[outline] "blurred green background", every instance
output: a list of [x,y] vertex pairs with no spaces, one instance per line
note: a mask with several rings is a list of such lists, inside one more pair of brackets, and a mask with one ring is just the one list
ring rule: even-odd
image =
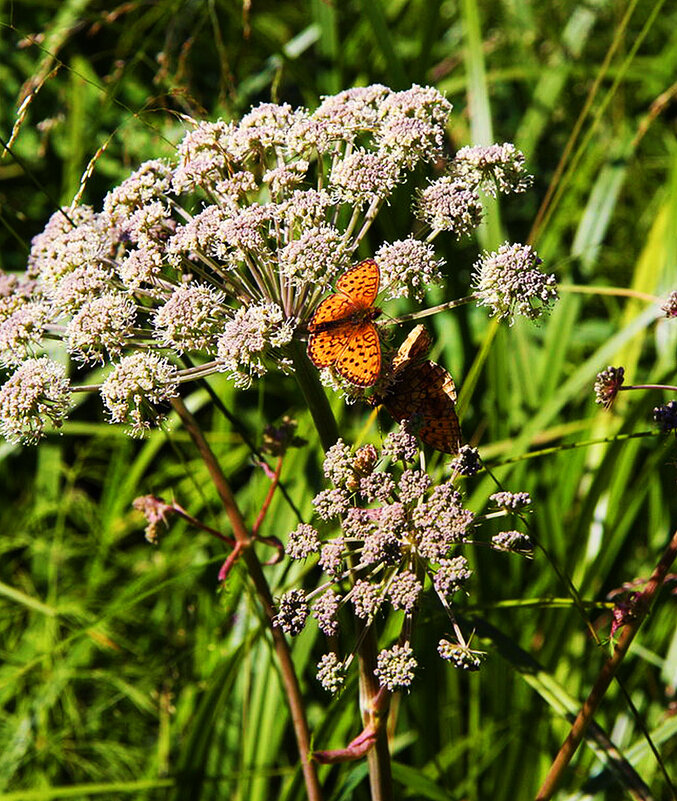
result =
[[[563,286],[561,299],[548,321],[495,330],[484,310],[466,308],[434,318],[435,356],[466,389],[464,437],[478,447],[506,488],[532,492],[532,536],[545,547],[529,562],[480,550],[468,551],[476,572],[459,610],[489,656],[479,674],[461,675],[437,658],[435,647],[446,626],[437,605],[423,604],[414,641],[422,664],[417,684],[395,704],[394,770],[397,798],[531,800],[569,727],[564,717],[585,697],[608,651],[593,642],[561,576],[569,576],[587,602],[602,602],[612,589],[650,574],[677,521],[674,436],[660,436],[651,422],[652,408],[672,398],[660,391],[623,393],[611,413],[593,403],[594,375],[609,364],[623,364],[628,383],[675,383],[676,322],[656,318],[649,300],[599,291],[614,286],[661,298],[677,287],[677,8],[666,2],[487,0],[222,1],[90,2],[0,2],[0,134],[6,144],[18,124],[11,152],[0,161],[0,268],[22,271],[31,240],[59,203],[70,203],[92,158],[96,160],[82,197],[98,209],[106,192],[145,159],[170,155],[183,130],[182,116],[233,118],[269,99],[314,107],[322,95],[377,81],[398,90],[414,83],[436,85],[455,104],[447,147],[510,141],[524,151],[535,180],[532,191],[491,205],[475,241],[439,237],[435,245],[447,262],[447,289],[430,295],[431,304],[465,295],[478,249],[529,239]],[[35,450],[0,444],[0,799],[303,799],[286,709],[259,610],[240,571],[219,591],[216,576],[224,554],[213,541],[178,522],[156,549],[146,543],[131,500],[144,491],[172,497],[212,526],[227,526],[195,452],[176,424],[140,443],[104,423],[96,398],[84,401],[69,424]],[[645,726],[669,770],[675,763],[677,652],[673,583],[665,589],[620,671],[635,712],[617,685],[611,687],[596,718],[659,800],[674,797],[642,730]],[[258,444],[265,424],[291,413],[310,444],[286,457],[282,480],[306,519],[319,481],[317,437],[292,379],[272,375],[250,392],[237,392],[220,378],[212,386]],[[320,646],[308,629],[294,647],[317,748],[340,747],[360,731],[355,687],[332,703],[313,677]],[[268,486],[240,435],[197,388],[187,400],[208,432],[248,519],[255,518]],[[562,799],[631,797],[608,768],[608,747],[582,746],[567,775]],[[328,799],[367,799],[364,762],[321,769]],[[409,233],[411,197],[401,191],[370,233],[370,248]],[[379,442],[390,421],[335,403],[344,437]],[[261,533],[283,536],[297,524],[294,512],[279,494]],[[485,474],[467,482],[468,504],[479,513],[496,485]],[[279,592],[297,578],[294,567],[268,568],[270,584]],[[609,636],[610,613],[592,604],[587,611],[602,640]],[[556,447],[634,433],[645,436],[565,449]],[[445,461],[433,456],[431,470],[444,476]],[[523,457],[548,446],[553,453]]]

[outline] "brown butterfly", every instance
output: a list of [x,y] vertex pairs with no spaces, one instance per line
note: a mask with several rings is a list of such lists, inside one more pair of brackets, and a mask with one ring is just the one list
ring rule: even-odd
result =
[[375,405],[382,404],[396,421],[408,420],[412,425],[413,430],[423,442],[442,452],[452,454],[458,453],[461,442],[461,431],[455,408],[456,390],[452,376],[441,366],[425,358],[430,348],[431,338],[424,326],[420,325],[412,330],[400,347],[392,362],[392,377],[385,390],[372,396],[371,403]]

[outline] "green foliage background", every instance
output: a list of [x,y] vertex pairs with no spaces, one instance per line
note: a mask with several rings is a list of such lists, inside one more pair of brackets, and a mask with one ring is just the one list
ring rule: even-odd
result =
[[[377,81],[396,89],[430,82],[455,103],[448,148],[511,140],[527,154],[534,190],[491,207],[476,242],[436,242],[448,265],[448,298],[465,294],[477,249],[529,238],[562,284],[591,287],[592,294],[566,291],[548,321],[497,329],[481,310],[467,308],[435,318],[436,359],[450,369],[463,389],[463,430],[507,488],[533,494],[532,535],[544,548],[532,562],[471,551],[475,575],[462,613],[489,655],[480,674],[458,675],[434,653],[445,624],[434,605],[423,607],[415,636],[422,669],[411,693],[398,701],[393,753],[398,798],[531,800],[569,726],[565,718],[586,695],[608,651],[593,642],[561,576],[573,580],[602,639],[609,635],[609,613],[599,606],[610,590],[650,574],[677,521],[674,437],[658,436],[650,423],[652,407],[671,398],[660,392],[623,393],[612,413],[601,412],[592,399],[593,376],[608,364],[623,364],[630,383],[675,383],[676,324],[656,317],[647,300],[600,293],[599,287],[619,287],[663,297],[677,284],[676,9],[665,2],[490,0],[426,0],[130,2],[113,9],[99,1],[0,3],[0,134],[7,142],[23,99],[30,98],[11,154],[0,161],[0,268],[21,271],[31,239],[59,203],[70,203],[91,158],[98,157],[82,198],[98,208],[104,193],[143,160],[169,154],[182,132],[181,115],[234,117],[259,101],[273,99],[313,107],[321,95]],[[176,523],[157,549],[146,544],[130,501],[143,491],[167,495],[215,527],[227,524],[189,440],[175,425],[139,444],[104,423],[95,399],[84,402],[64,431],[34,450],[0,445],[0,799],[294,799],[304,797],[285,705],[258,607],[240,571],[219,592],[216,577],[224,553],[207,537]],[[674,797],[639,725],[645,726],[674,780],[677,666],[674,600],[665,588],[620,672],[637,715],[615,684],[596,718],[659,800]],[[282,480],[306,519],[319,481],[319,444],[293,380],[272,375],[256,391],[237,393],[222,379],[212,386],[254,440],[285,412],[296,416],[309,446],[288,454]],[[204,388],[187,398],[206,429],[249,521],[257,514],[268,485],[237,430],[211,406]],[[355,686],[333,704],[314,681],[315,634],[306,630],[294,647],[317,748],[339,747],[360,731]],[[608,748],[598,742],[580,748],[560,798],[618,799],[629,793],[610,772]],[[365,765],[356,763],[321,770],[328,798],[366,798]],[[370,234],[372,247],[407,232],[409,197],[403,191]],[[335,406],[346,439],[380,441],[381,429],[363,409]],[[261,533],[283,535],[297,524],[294,512],[279,494]],[[496,485],[486,474],[468,482],[469,505],[479,512]],[[297,568],[268,568],[269,582],[279,592],[298,579]],[[646,435],[568,449],[557,447],[634,433]],[[534,225],[539,207],[551,190],[547,213]],[[444,462],[433,457],[432,469],[442,476]]]

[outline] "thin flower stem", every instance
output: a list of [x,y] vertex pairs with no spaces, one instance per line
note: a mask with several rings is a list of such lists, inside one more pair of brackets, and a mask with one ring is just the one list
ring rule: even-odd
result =
[[475,301],[478,299],[478,295],[473,294],[466,297],[415,312],[403,315],[399,317],[389,320],[389,323],[398,324],[434,315],[440,312],[462,306]]
[[619,391],[638,389],[659,389],[671,391],[677,391],[677,386],[670,385],[656,384],[640,384],[638,385],[629,385],[620,387]]
[[536,801],[548,801],[553,795],[583,736],[642,623],[647,615],[669,570],[677,555],[677,532],[675,532],[650,578],[644,591],[638,595],[632,611],[611,656],[607,659],[577,717],[566,739],[560,749],[536,797]]
[[362,227],[356,236],[350,249],[352,251],[356,250],[359,244],[364,237],[374,221],[379,211],[384,199],[383,198],[379,198],[373,201],[366,214]]
[[628,297],[653,303],[660,301],[659,297],[628,288],[601,286],[593,286],[570,284],[557,284],[558,291],[579,294],[607,295],[611,296]]
[[255,522],[252,527],[252,533],[256,535],[266,516],[276,490],[278,486],[283,462],[283,457],[279,455],[274,472],[268,491],[267,495]]
[[363,638],[358,651],[358,658],[360,671],[359,690],[362,719],[365,730],[372,729],[376,731],[375,742],[367,753],[370,784],[370,801],[392,801],[393,797],[392,779],[387,729],[382,723],[388,717],[390,696],[382,692],[374,672],[377,664],[377,645],[373,627],[369,626]]
[[230,547],[234,547],[235,543],[232,538],[228,537],[217,530],[203,523],[191,515],[182,507],[177,502],[172,502],[169,506],[175,513],[184,519],[193,526],[220,539]]
[[265,613],[279,664],[281,676],[289,705],[309,801],[322,801],[322,794],[315,766],[310,760],[310,737],[303,699],[288,645],[283,632],[272,624],[276,613],[271,592],[262,570],[260,562],[255,552],[250,546],[252,539],[224,474],[199,425],[180,398],[173,398],[172,404],[197,448],[207,468],[227,514],[237,542],[242,548],[242,556]]
[[492,463],[492,467],[500,467],[509,464],[517,463],[531,459],[538,458],[568,450],[572,450],[591,446],[604,443],[614,443],[625,440],[655,436],[655,432],[651,431],[645,431],[633,433],[615,435],[613,436],[593,439],[571,443],[565,443],[531,452],[515,457]]

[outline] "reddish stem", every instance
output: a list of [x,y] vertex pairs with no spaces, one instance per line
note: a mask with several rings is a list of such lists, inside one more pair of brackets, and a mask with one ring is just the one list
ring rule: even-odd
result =
[[200,427],[181,399],[177,397],[172,400],[172,404],[197,448],[208,470],[227,513],[244,561],[265,613],[280,667],[280,673],[289,705],[308,797],[309,801],[322,801],[322,793],[314,764],[310,760],[310,736],[301,692],[288,644],[282,631],[272,624],[276,613],[271,593],[256,553],[249,547],[252,540],[225,476]]
[[677,533],[676,531],[650,578],[644,591],[637,594],[633,608],[633,615],[623,630],[611,656],[605,663],[589,695],[578,714],[566,739],[560,749],[536,797],[536,801],[548,801],[553,795],[582,738],[631,643],[638,631],[667,575],[671,565],[677,556]]
[[279,455],[276,465],[274,473],[272,477],[268,492],[258,516],[252,527],[252,532],[255,536],[264,520],[273,498],[275,492],[278,486],[283,462],[283,457]]

